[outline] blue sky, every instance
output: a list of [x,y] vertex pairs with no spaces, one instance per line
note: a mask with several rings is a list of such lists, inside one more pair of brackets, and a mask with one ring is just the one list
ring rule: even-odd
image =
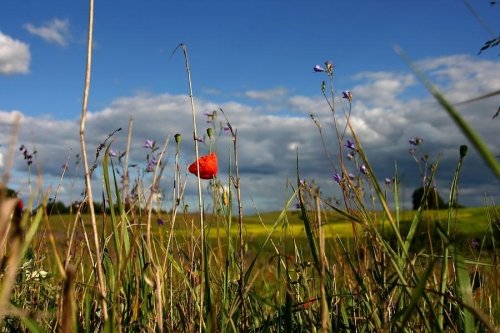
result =
[[[498,47],[477,55],[479,48],[499,30],[500,7],[485,1],[469,2],[474,14],[463,1],[431,1],[415,2],[387,1],[258,1],[250,2],[218,1],[209,3],[202,1],[169,2],[163,1],[98,1],[95,7],[93,70],[89,108],[94,117],[88,123],[96,145],[119,125],[126,128],[129,117],[133,116],[137,160],[142,159],[141,142],[150,137],[159,141],[177,132],[189,133],[189,120],[186,100],[187,86],[182,53],[170,54],[180,42],[188,46],[195,97],[199,104],[199,114],[223,107],[242,136],[242,157],[248,170],[248,202],[255,201],[259,209],[277,209],[284,197],[286,177],[293,176],[293,166],[288,167],[289,157],[277,160],[277,156],[297,144],[302,145],[306,174],[312,179],[323,179],[325,192],[336,193],[331,176],[322,156],[317,132],[308,117],[313,112],[327,127],[331,117],[321,96],[320,86],[325,77],[312,72],[313,65],[329,60],[335,64],[335,87],[338,95],[348,88],[354,93],[353,116],[361,134],[365,134],[382,178],[389,176],[393,163],[384,166],[383,161],[394,160],[412,165],[405,145],[411,136],[424,136],[430,154],[440,155],[451,173],[453,157],[447,155],[462,137],[432,101],[393,49],[397,43],[435,80],[455,103],[500,89]],[[37,150],[47,188],[53,187],[70,148],[73,154],[78,150],[76,125],[80,116],[85,63],[88,3],[84,1],[25,1],[5,0],[0,6],[0,117],[3,121],[0,152],[5,159],[9,117],[18,112],[24,117],[19,140]],[[465,106],[462,111],[491,143],[493,149],[498,146],[498,121],[492,122],[491,117],[500,103],[498,96]],[[473,183],[474,175],[464,176],[466,186],[464,201],[479,205],[484,192],[498,197],[498,182],[477,159],[470,158],[486,172],[481,184]],[[16,161],[12,185],[26,193],[24,161]],[[484,110],[484,118],[475,119],[474,111]],[[69,200],[67,184],[60,197]],[[262,152],[262,161],[253,160],[257,151]],[[448,181],[446,172],[442,179],[443,192]],[[408,193],[416,185],[408,180]],[[186,146],[186,163],[192,154]],[[274,186],[265,189],[270,180],[273,176]],[[125,134],[115,140],[118,147]],[[449,129],[445,136],[438,129]],[[296,135],[298,126],[303,133]]]

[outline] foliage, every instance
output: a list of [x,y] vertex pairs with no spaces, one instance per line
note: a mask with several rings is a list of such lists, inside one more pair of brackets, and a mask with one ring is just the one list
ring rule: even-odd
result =
[[[424,202],[424,207],[428,209],[441,209],[447,207],[444,201],[441,197],[436,189],[433,189],[430,194],[426,196],[426,200]],[[420,187],[413,192],[412,196],[413,210],[417,210],[420,206],[424,195],[424,187]]]

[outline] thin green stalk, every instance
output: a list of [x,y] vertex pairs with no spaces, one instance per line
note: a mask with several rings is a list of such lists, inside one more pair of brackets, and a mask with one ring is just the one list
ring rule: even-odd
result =
[[[446,232],[446,236],[450,238],[450,233],[452,216],[452,212],[454,208],[454,205],[458,204],[456,201],[457,195],[456,195],[458,184],[458,178],[462,163],[463,159],[467,152],[467,146],[464,145],[460,147],[460,156],[454,175],[451,186],[449,198],[448,211],[447,225]],[[440,300],[440,304],[444,307],[445,295],[446,286],[448,282],[448,273],[449,247],[445,245],[444,248],[442,268],[441,269],[439,292],[442,295]],[[444,323],[444,308],[438,312],[438,324],[441,330],[443,329]]]
[[126,207],[128,210],[130,206],[129,189],[129,173],[128,169],[129,165],[129,158],[130,154],[131,140],[133,124],[133,119],[134,118],[130,117],[128,127],[127,144],[125,152],[125,161],[123,175],[123,191],[122,197],[124,198]]
[[240,330],[245,332],[247,320],[246,316],[245,299],[245,295],[244,260],[244,246],[245,248],[243,233],[243,208],[241,196],[240,176],[239,172],[238,157],[237,130],[234,130],[228,120],[224,111],[220,109],[226,119],[229,128],[232,136],[233,146],[235,174],[236,177],[234,185],[236,189],[237,200],[238,208],[238,220],[239,250],[239,263],[240,267],[239,286],[239,295],[241,300],[240,307],[241,316],[240,321]]
[[326,275],[327,260],[325,252],[325,237],[322,225],[321,214],[321,208],[320,204],[319,193],[315,193],[315,198],[316,222],[318,226],[319,245],[320,267],[319,271],[320,273],[320,291],[321,299],[320,308],[321,328],[321,332],[325,333],[329,331],[329,309],[327,299],[326,287],[325,283]]

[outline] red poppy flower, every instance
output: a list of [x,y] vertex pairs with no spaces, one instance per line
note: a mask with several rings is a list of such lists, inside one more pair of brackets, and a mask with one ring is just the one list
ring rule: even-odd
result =
[[[212,179],[216,175],[218,170],[217,163],[217,155],[213,152],[208,155],[203,156],[198,159],[198,163],[200,167],[200,179]],[[195,160],[188,168],[189,172],[190,172],[196,176],[198,172],[197,167],[197,163]]]
[[16,208],[17,211],[22,212],[24,207],[24,204],[22,199],[18,199],[17,205]]

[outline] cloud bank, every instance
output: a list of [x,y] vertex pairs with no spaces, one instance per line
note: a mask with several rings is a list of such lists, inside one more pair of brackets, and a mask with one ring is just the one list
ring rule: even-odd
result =
[[[222,107],[237,135],[242,195],[247,211],[253,212],[254,206],[261,211],[281,209],[292,193],[288,183],[296,180],[296,160],[298,151],[301,178],[319,185],[325,197],[340,198],[340,189],[332,178],[339,161],[338,148],[331,112],[322,95],[310,96],[293,95],[281,87],[268,91],[247,91],[240,95],[260,100],[258,104],[235,100],[219,103],[201,99],[196,100],[198,130],[201,139],[207,127],[214,126],[218,135],[213,147],[218,151],[220,168],[219,180],[227,185],[231,138],[224,128],[228,124],[219,110],[215,119],[205,116]],[[416,136],[424,139],[421,155],[428,155],[432,162],[439,160],[436,184],[443,197],[446,197],[459,154],[459,145],[468,143],[448,116],[409,73],[389,72],[358,73],[352,77],[353,86],[343,88],[351,90],[354,96],[349,118],[378,179],[383,183],[385,178],[392,178],[397,163],[405,208],[411,208],[411,194],[421,183],[419,166],[409,153],[409,139]],[[90,112],[86,126],[87,148],[92,163],[98,146],[114,131],[121,128],[108,142],[117,153],[126,150],[127,128],[132,120],[132,144],[130,148],[131,177],[143,177],[146,184],[149,177],[143,173],[147,163],[148,151],[143,147],[146,139],[155,140],[160,146],[168,140],[164,176],[160,185],[164,193],[166,210],[170,207],[173,182],[174,135],[179,132],[183,137],[180,153],[183,177],[187,180],[186,201],[196,207],[195,177],[186,173],[187,165],[194,160],[191,121],[191,112],[188,95],[157,94],[140,94],[118,98],[105,108]],[[31,172],[39,172],[42,176],[45,188],[55,192],[67,161],[67,167],[58,197],[64,201],[77,200],[83,188],[83,170],[77,156],[80,150],[79,137],[79,120],[68,121],[22,116],[19,141],[37,154]],[[456,56],[425,60],[418,63],[453,103],[465,100],[500,89],[500,80],[495,73],[500,73],[500,63],[465,56]],[[483,205],[485,198],[491,196],[497,200],[499,195],[499,182],[472,149],[465,160],[459,186],[459,202],[469,206]],[[491,149],[498,155],[498,122],[491,119],[500,103],[498,96],[459,106],[459,111],[490,145]],[[16,160],[12,186],[20,189],[26,196],[28,166],[19,153]],[[6,155],[5,147],[15,111],[0,111],[0,154]],[[345,125],[344,114],[349,113],[349,105],[339,92],[335,100],[337,121],[341,130]],[[101,172],[98,166],[94,174],[95,190],[101,191]],[[276,95],[280,100],[282,112],[268,112],[276,108],[275,101],[269,101],[267,97]],[[357,174],[359,165],[347,160],[348,171]],[[208,144],[201,144],[200,154],[208,153]],[[352,136],[347,132],[344,141]],[[318,83],[325,78],[318,76]]]
[[29,66],[31,57],[28,45],[21,41],[12,38],[4,34],[0,30],[0,75],[25,74],[29,72]]

